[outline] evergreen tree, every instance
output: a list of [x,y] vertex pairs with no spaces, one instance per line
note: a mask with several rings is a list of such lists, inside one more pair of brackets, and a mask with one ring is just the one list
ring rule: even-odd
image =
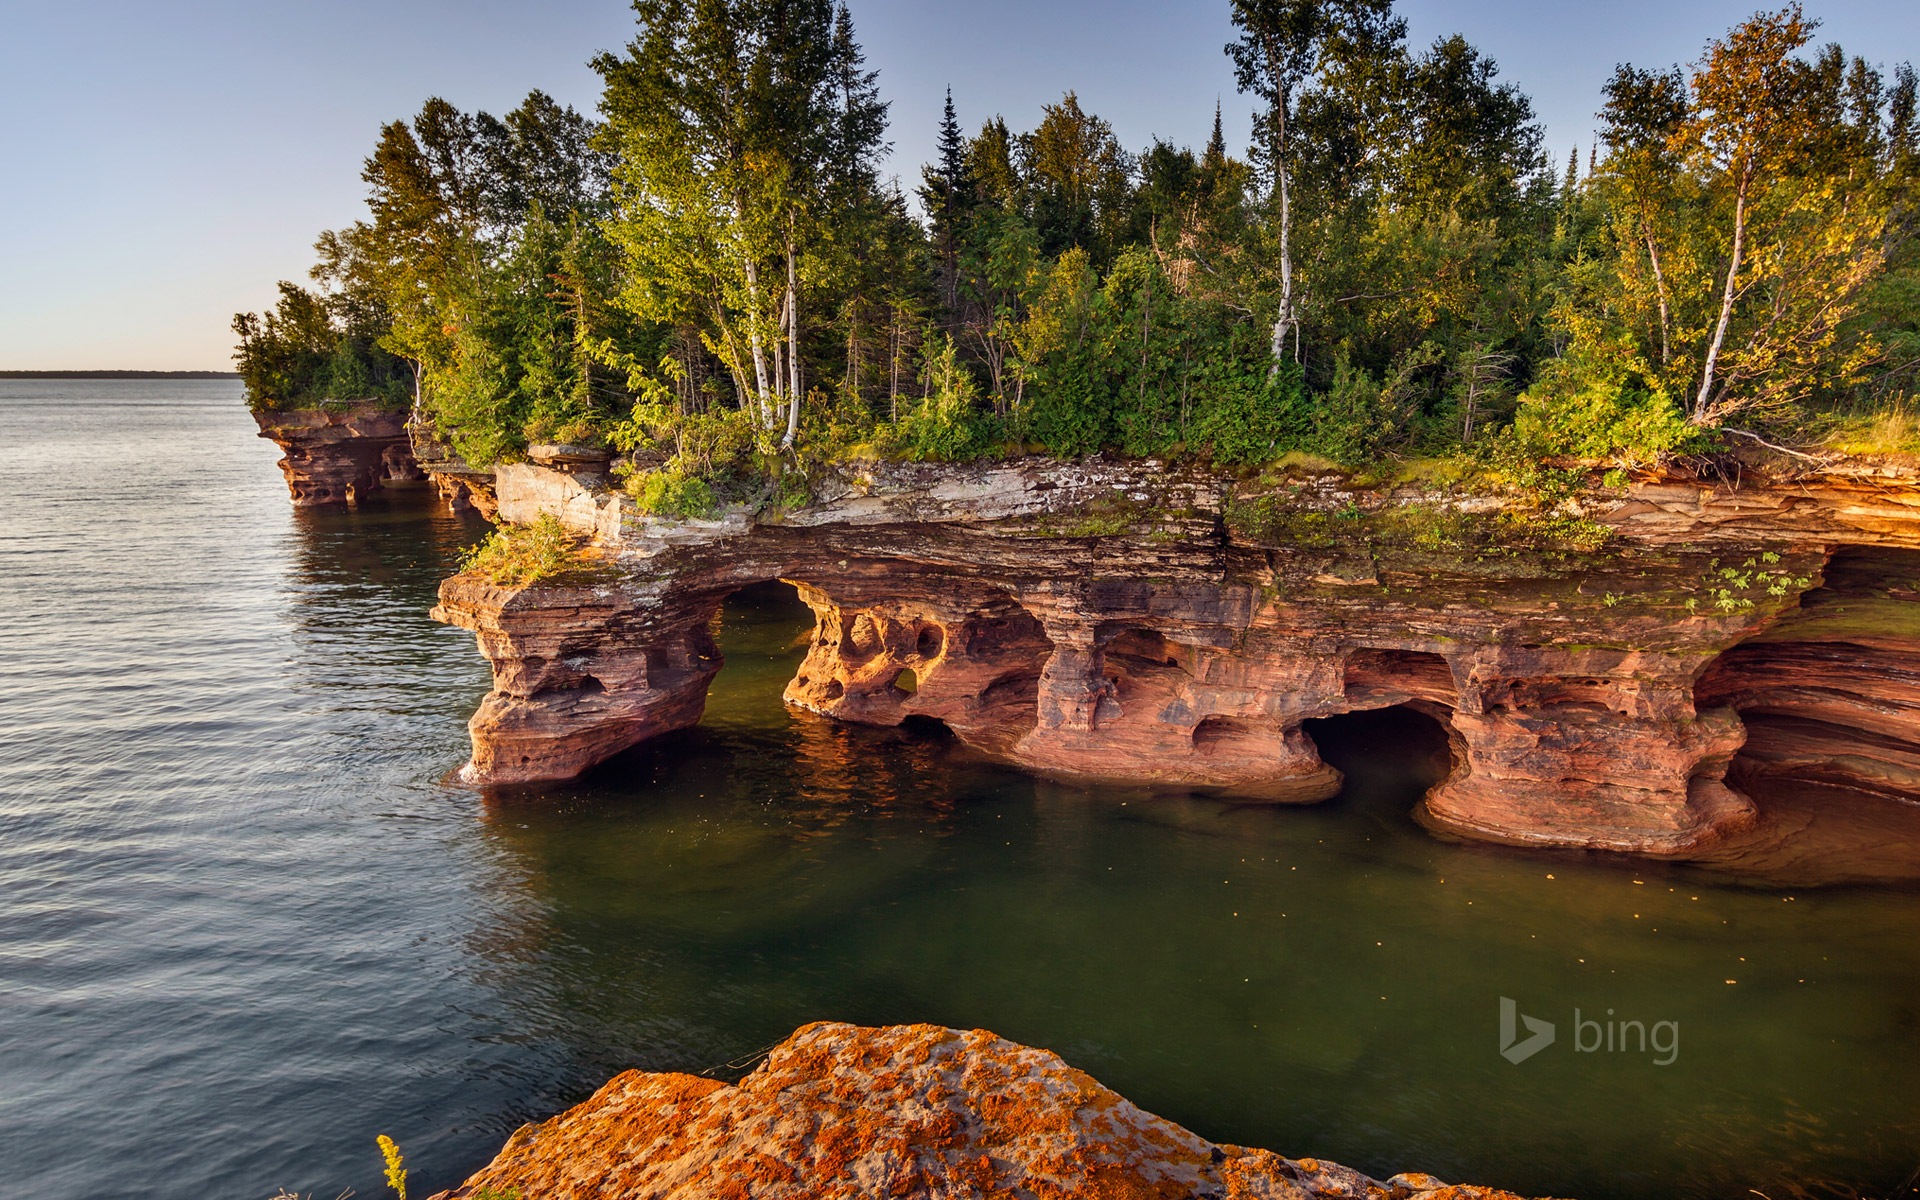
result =
[[941,300],[950,315],[958,312],[960,283],[959,256],[964,237],[963,225],[975,199],[967,161],[967,142],[956,117],[951,88],[948,87],[936,145],[937,162],[924,168],[920,197],[932,226],[932,239],[938,257],[939,271],[938,289]]

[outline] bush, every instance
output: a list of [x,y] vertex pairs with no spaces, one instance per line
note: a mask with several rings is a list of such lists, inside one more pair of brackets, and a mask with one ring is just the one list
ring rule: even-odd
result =
[[251,410],[258,412],[317,406],[330,403],[372,400],[388,408],[405,409],[412,397],[412,375],[406,364],[377,345],[371,334],[342,328],[325,297],[283,281],[277,306],[264,314],[237,314],[231,326],[240,339],[234,356]]
[[704,479],[671,469],[661,469],[632,475],[627,482],[627,491],[642,512],[650,515],[682,519],[700,519],[711,517],[718,508],[716,496],[710,484]]
[[1264,366],[1231,365],[1202,371],[1195,385],[1196,402],[1191,441],[1207,450],[1214,462],[1226,465],[1253,465],[1267,462],[1296,447],[1306,426],[1299,369],[1290,365],[1276,373]]
[[1573,355],[1547,363],[1534,387],[1522,398],[1511,433],[1517,453],[1528,458],[1564,457],[1629,466],[1654,465],[1674,455],[1707,449],[1711,435],[1689,422],[1679,406],[1661,387],[1649,382],[1649,373],[1631,358]]
[[482,575],[494,583],[509,586],[524,586],[569,578],[592,576],[604,568],[587,549],[586,540],[563,525],[554,515],[544,513],[528,525],[504,525],[467,553],[461,564],[463,570]]
[[998,431],[994,419],[980,408],[981,388],[950,336],[925,340],[920,378],[926,393],[922,399],[909,403],[883,440],[914,461],[965,461],[980,457],[994,448]]

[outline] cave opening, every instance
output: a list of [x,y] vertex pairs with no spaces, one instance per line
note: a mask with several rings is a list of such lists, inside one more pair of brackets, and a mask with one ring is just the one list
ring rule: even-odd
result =
[[1315,744],[1323,760],[1347,776],[1343,796],[1359,791],[1411,792],[1414,799],[1449,776],[1455,761],[1454,736],[1445,721],[1445,710],[1415,702],[1306,720],[1301,726]]
[[[838,635],[837,654],[815,657],[809,653],[836,636],[832,625],[823,626],[795,583],[775,579],[740,587],[720,602],[708,630],[724,665],[709,686],[702,726],[739,732],[771,733],[821,721],[821,708],[852,697],[877,708],[882,720],[863,720],[867,710],[831,711],[826,718],[843,725],[894,724],[913,737],[942,741],[955,736],[944,721],[930,717],[889,713],[887,708],[911,701],[924,681],[924,672],[903,666],[886,677],[882,688],[864,690],[835,676],[835,662],[859,670],[888,652],[884,631],[869,613],[859,613]],[[936,626],[914,629],[907,644],[917,653],[938,653],[946,644],[946,633]]]
[[782,697],[787,686],[801,669],[816,628],[815,616],[793,584],[775,579],[743,586],[722,599],[707,629],[723,666],[709,685],[702,726],[768,731],[785,727],[791,719]]

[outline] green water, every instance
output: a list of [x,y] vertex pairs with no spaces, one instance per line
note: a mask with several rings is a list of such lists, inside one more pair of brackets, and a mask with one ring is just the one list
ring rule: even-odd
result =
[[[1438,732],[1408,713],[1336,722],[1316,732],[1352,782],[1338,801],[1306,810],[1224,805],[1201,799],[1059,787],[975,761],[936,733],[849,728],[785,710],[778,694],[798,663],[806,610],[775,591],[733,600],[719,633],[728,658],[701,729],[636,751],[576,789],[492,805],[488,828],[542,904],[525,925],[498,933],[525,972],[500,981],[505,996],[528,995],[531,1025],[563,1014],[638,1061],[666,1067],[648,1047],[720,1040],[746,1054],[811,1019],[974,1025],[1056,1051],[1137,1102],[1211,1137],[1336,1159],[1380,1175],[1408,1168],[1530,1192],[1590,1196],[1889,1193],[1920,1161],[1920,905],[1909,891],[1833,890],[1792,893],[1732,886],[1695,870],[1441,843],[1415,825],[1408,812],[1437,767]],[[1497,1053],[1499,998],[1558,1025],[1556,1044],[1517,1065]],[[1605,1050],[1606,1026],[1633,1019],[1650,1028],[1657,1047]]]

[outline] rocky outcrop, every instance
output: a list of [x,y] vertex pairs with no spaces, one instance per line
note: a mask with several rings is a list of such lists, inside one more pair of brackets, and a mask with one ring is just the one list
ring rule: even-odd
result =
[[520,783],[569,777],[644,739],[697,721],[719,655],[704,631],[726,596],[752,582],[788,580],[816,613],[816,630],[787,700],[836,719],[873,724],[935,719],[982,755],[1052,776],[1201,789],[1236,798],[1300,803],[1333,795],[1341,777],[1317,755],[1306,721],[1402,705],[1440,721],[1453,745],[1453,771],[1425,799],[1422,818],[1439,829],[1508,842],[1694,856],[1753,827],[1757,811],[1744,777],[1818,778],[1912,798],[1920,775],[1920,644],[1905,619],[1886,624],[1913,584],[1881,558],[1861,583],[1860,548],[1920,545],[1920,486],[1894,478],[1743,487],[1662,479],[1586,499],[1587,515],[1620,530],[1605,550],[1575,550],[1511,539],[1483,497],[1363,489],[1332,475],[1261,484],[1259,496],[1228,495],[1221,480],[1146,464],[1025,462],[968,467],[878,466],[778,520],[654,521],[588,476],[522,464],[498,474],[503,519],[554,513],[607,549],[619,577],[584,587],[501,589],[470,575],[446,582],[436,617],[478,631],[496,686],[472,723],[474,783]]
[[415,459],[443,502],[457,512],[475,512],[490,521],[497,517],[497,502],[494,489],[494,470],[474,467],[461,458],[440,435],[429,420],[416,416],[408,421],[406,428]]
[[571,1111],[516,1132],[493,1162],[439,1200],[513,1194],[550,1200],[637,1200],[654,1197],[825,1200],[883,1197],[1180,1200],[1205,1196],[1221,1200],[1510,1200],[1510,1194],[1474,1186],[1450,1186],[1420,1173],[1377,1180],[1336,1164],[1211,1142],[1137,1107],[1049,1052],[1016,1045],[985,1031],[912,1026],[873,1029],[822,1023],[804,1027],[771,1051],[762,1065],[735,1085],[697,1076],[627,1072]]
[[406,428],[406,416],[370,401],[353,404],[306,409],[262,410],[254,413],[262,437],[272,440],[285,454],[278,464],[285,475],[294,504],[300,508],[348,504],[367,497],[389,481],[419,481],[425,478],[413,455]]

